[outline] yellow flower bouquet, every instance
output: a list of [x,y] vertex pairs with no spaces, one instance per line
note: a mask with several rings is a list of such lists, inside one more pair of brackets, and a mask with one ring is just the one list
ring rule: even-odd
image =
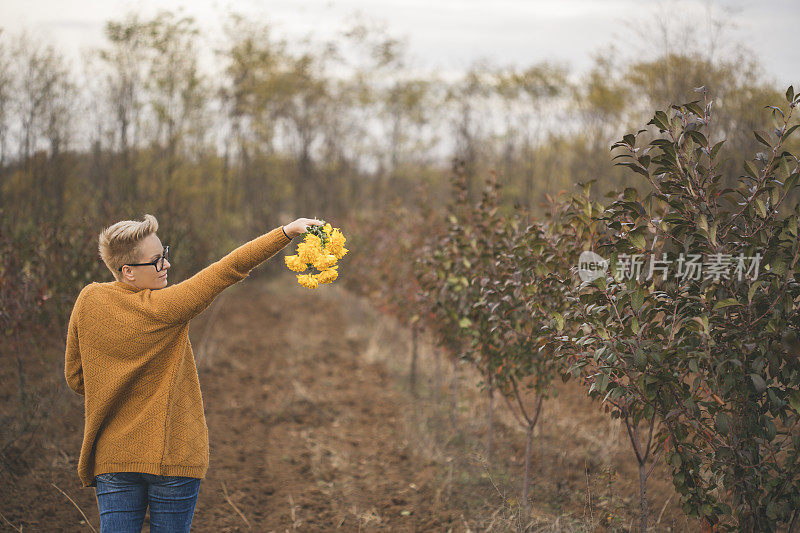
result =
[[[304,236],[304,240],[298,244],[296,254],[285,257],[285,262],[288,268],[296,272],[301,272],[297,276],[298,283],[306,288],[313,289],[320,285],[333,282],[338,276],[338,268],[337,261],[349,251],[344,246],[346,239],[338,228],[332,228],[328,222],[323,225],[309,226]],[[311,269],[316,269],[317,273],[303,273]]]

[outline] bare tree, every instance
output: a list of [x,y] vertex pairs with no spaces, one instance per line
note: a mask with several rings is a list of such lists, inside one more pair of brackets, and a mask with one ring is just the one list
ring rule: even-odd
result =
[[11,46],[11,61],[7,72],[11,77],[9,84],[12,96],[9,107],[19,125],[17,144],[17,156],[30,194],[23,195],[35,216],[41,216],[54,207],[59,210],[63,208],[63,176],[49,170],[46,164],[59,159],[59,154],[67,144],[71,109],[76,97],[74,84],[70,79],[70,70],[63,56],[57,52],[52,45],[47,45],[24,31],[16,36]]
[[[5,167],[7,162],[8,152],[8,133],[10,125],[10,114],[12,87],[11,59],[5,43],[0,40],[0,206],[4,206],[3,190],[3,186],[5,179]],[[2,28],[0,28],[0,38],[4,37]]]
[[216,52],[224,61],[224,78],[217,92],[231,129],[225,140],[225,153],[223,167],[223,190],[224,204],[229,208],[245,208],[256,217],[265,212],[277,212],[279,208],[276,190],[270,183],[272,170],[258,161],[275,156],[278,124],[287,97],[288,81],[288,58],[285,41],[274,38],[269,25],[251,21],[241,15],[232,14],[226,23],[225,30],[228,41],[225,48]]
[[[138,196],[140,176],[133,162],[133,156],[141,130],[141,118],[143,106],[143,94],[145,71],[147,62],[145,46],[145,24],[135,16],[129,15],[122,21],[107,21],[105,28],[105,35],[108,41],[108,47],[96,51],[90,59],[97,59],[101,63],[96,67],[102,74],[101,90],[97,94],[101,108],[105,110],[112,129],[110,138],[107,144],[112,153],[120,154],[119,164],[115,165],[114,172],[120,178],[118,182],[123,188],[118,194],[117,201]],[[100,134],[95,140],[99,145],[95,151],[96,157],[102,157],[102,149],[105,135]],[[103,190],[109,193],[109,179],[107,175],[102,178]],[[100,120],[107,118],[101,115]]]
[[505,112],[505,164],[507,179],[516,173],[522,181],[522,205],[530,206],[535,185],[536,173],[536,151],[542,141],[542,134],[553,126],[546,122],[547,117],[554,114],[547,112],[554,106],[557,98],[568,92],[569,86],[566,68],[546,61],[520,69],[513,67],[502,69],[495,73],[492,88],[495,94],[501,98]]
[[445,102],[451,107],[453,115],[453,130],[456,158],[464,162],[464,170],[467,182],[467,192],[470,203],[476,198],[475,183],[478,171],[478,163],[482,155],[481,141],[487,133],[486,116],[491,113],[487,101],[493,92],[488,65],[477,62],[457,81],[449,85]]

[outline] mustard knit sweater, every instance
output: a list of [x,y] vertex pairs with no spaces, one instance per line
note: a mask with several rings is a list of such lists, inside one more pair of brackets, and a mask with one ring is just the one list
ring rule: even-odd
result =
[[271,257],[291,242],[281,227],[276,228],[246,243],[184,281],[158,290],[139,289],[123,282],[93,282],[83,288],[77,298],[70,316],[65,353],[65,377],[70,389],[84,396],[85,419],[83,440],[77,470],[84,487],[96,487],[94,476],[102,473],[125,471],[204,478],[210,462],[208,432],[195,361],[188,335],[189,321],[206,309],[224,289],[246,278],[252,269]]

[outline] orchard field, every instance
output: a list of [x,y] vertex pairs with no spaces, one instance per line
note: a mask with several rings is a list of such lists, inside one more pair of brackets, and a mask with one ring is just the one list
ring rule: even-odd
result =
[[[85,284],[111,279],[97,252],[98,232],[113,222],[157,215],[164,243],[171,243],[172,280],[185,279],[235,247],[299,216],[324,219],[348,238],[335,282],[310,289],[301,286],[285,261],[294,243],[227,290],[190,327],[211,441],[211,465],[200,491],[193,527],[197,531],[681,531],[797,532],[800,528],[800,193],[800,137],[795,86],[778,86],[746,50],[716,55],[685,36],[679,48],[670,43],[671,19],[659,19],[644,43],[665,42],[654,55],[603,47],[583,73],[544,59],[521,67],[477,63],[455,76],[412,68],[404,43],[380,28],[356,21],[330,41],[282,39],[263,21],[231,13],[224,21],[224,39],[210,44],[191,17],[165,11],[149,19],[135,14],[105,23],[103,47],[90,51],[79,75],[56,48],[25,34],[0,33],[0,431],[0,525],[8,531],[96,531],[100,524],[94,490],[81,488],[76,469],[83,428],[82,400],[64,383],[64,344],[70,310]],[[213,47],[220,69],[210,73],[198,58]]]

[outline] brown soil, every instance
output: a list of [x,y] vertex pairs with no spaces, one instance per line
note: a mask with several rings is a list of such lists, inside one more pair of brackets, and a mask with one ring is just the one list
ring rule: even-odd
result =
[[[192,530],[200,532],[263,531],[506,531],[519,524],[518,496],[525,438],[498,398],[496,441],[499,459],[489,468],[481,454],[485,401],[467,371],[461,377],[459,431],[449,426],[448,367],[444,362],[437,373],[430,347],[420,346],[420,396],[415,401],[406,389],[404,374],[408,358],[408,332],[335,284],[314,290],[302,289],[289,274],[271,280],[249,279],[228,289],[191,325],[190,336],[195,353],[209,428],[211,465],[201,485]],[[636,514],[635,465],[624,434],[571,384],[559,384],[560,396],[545,406],[534,449],[532,520],[538,531],[587,531],[626,530]],[[8,406],[16,404],[19,375],[52,394],[43,400],[37,428],[29,445],[21,438],[5,452],[13,467],[0,470],[0,530],[43,531],[90,531],[77,505],[99,532],[99,518],[94,488],[82,488],[76,470],[83,420],[82,398],[69,391],[63,381],[63,338],[56,335],[44,355],[23,360],[21,374],[12,360],[0,374],[0,399]],[[667,501],[659,532],[692,530],[677,508],[668,483],[656,468],[651,485],[651,513],[656,515]],[[618,471],[622,480],[607,482],[607,470]]]
[[[378,363],[365,363],[360,357],[366,339],[343,338],[348,318],[331,294],[286,284],[290,276],[277,283],[251,279],[226,290],[215,303],[191,324],[190,335],[198,367],[210,437],[211,466],[201,485],[192,528],[195,532],[258,531],[365,531],[379,529],[397,531],[446,531],[453,514],[435,498],[434,465],[416,461],[402,432],[407,399],[389,385],[387,371]],[[82,488],[76,472],[83,420],[82,398],[64,387],[57,393],[64,413],[44,419],[29,450],[16,460],[16,476],[4,471],[0,493],[0,511],[7,520],[24,531],[89,531],[80,512],[51,482],[70,496],[99,531],[99,518],[94,488]],[[28,378],[49,368],[50,384],[63,375],[52,360],[26,363]],[[3,379],[14,390],[13,364]],[[0,530],[13,530],[2,518]]]

